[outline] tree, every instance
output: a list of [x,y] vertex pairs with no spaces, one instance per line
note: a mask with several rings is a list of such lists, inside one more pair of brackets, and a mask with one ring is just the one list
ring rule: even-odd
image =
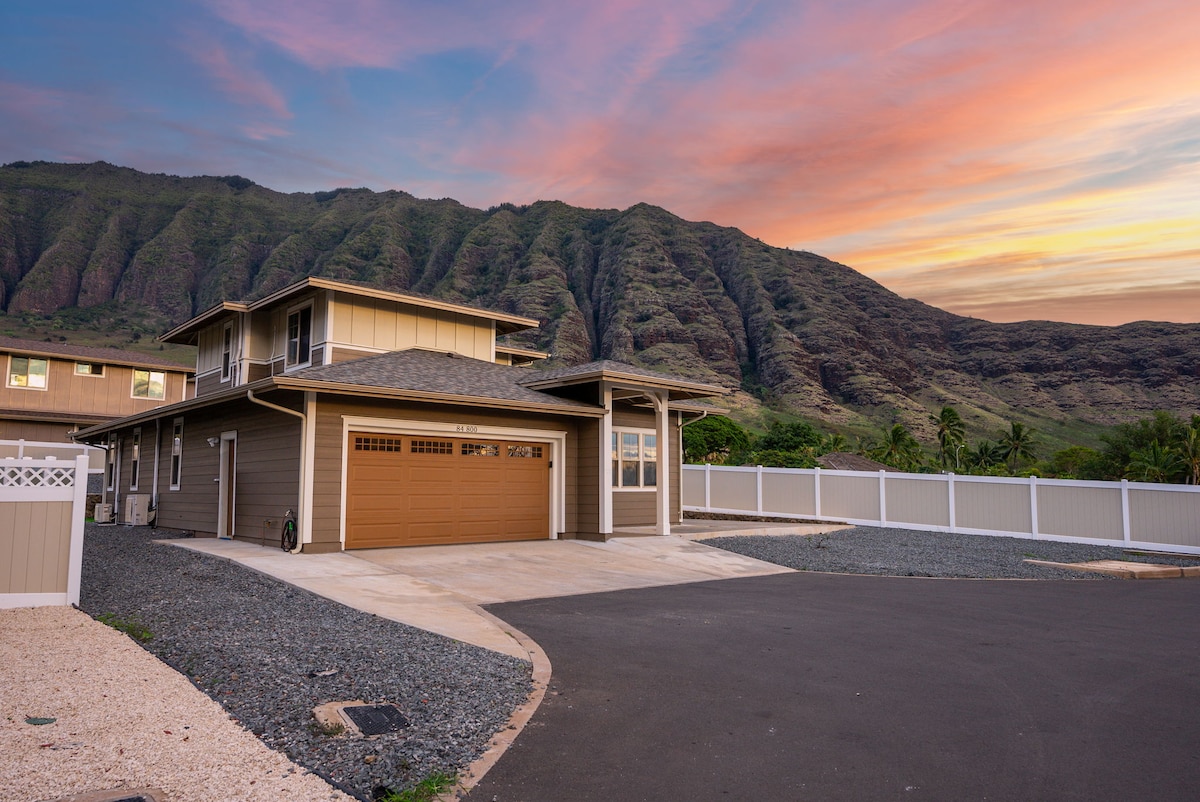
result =
[[939,446],[939,459],[943,468],[953,467],[955,471],[960,469],[959,446],[963,445],[965,436],[965,425],[957,411],[952,406],[944,406],[937,415],[931,417],[931,421],[935,424]]
[[1054,453],[1050,463],[1050,475],[1060,478],[1089,479],[1102,479],[1102,455],[1095,449],[1082,446],[1071,446]]
[[795,451],[803,449],[816,449],[820,447],[822,439],[821,434],[811,425],[806,422],[797,422],[783,423],[775,420],[770,426],[767,432],[755,441],[754,446],[756,451],[776,450],[781,451]]
[[835,433],[824,436],[818,450],[822,455],[837,452],[845,451],[848,447],[848,442],[844,434],[838,433]]
[[1194,415],[1189,424],[1181,426],[1176,442],[1176,446],[1181,460],[1186,483],[1194,485],[1200,485],[1200,415]]
[[1010,431],[1002,434],[998,442],[1003,459],[1008,462],[1011,471],[1015,472],[1018,464],[1023,459],[1032,460],[1036,458],[1035,448],[1038,442],[1034,430],[1018,422],[1011,422]]
[[884,430],[880,440],[876,442],[868,449],[868,453],[872,458],[903,471],[915,471],[923,460],[923,456],[920,444],[903,424],[896,423],[889,429]]
[[1133,452],[1126,470],[1127,478],[1148,482],[1171,482],[1184,471],[1183,460],[1178,453],[1156,441],[1152,441],[1146,448]]
[[1154,412],[1152,417],[1138,420],[1130,423],[1118,424],[1100,438],[1105,444],[1103,451],[1103,478],[1113,480],[1124,478],[1128,466],[1132,460],[1134,451],[1145,451],[1153,441],[1162,444],[1172,442],[1181,423],[1176,418],[1166,411],[1159,410]]
[[746,450],[750,444],[750,437],[746,430],[730,419],[719,415],[712,415],[684,426],[682,432],[685,461],[690,463],[709,462],[724,463],[732,452]]
[[980,441],[974,449],[968,451],[968,463],[974,470],[985,471],[1003,463],[1002,448],[996,443],[985,439]]

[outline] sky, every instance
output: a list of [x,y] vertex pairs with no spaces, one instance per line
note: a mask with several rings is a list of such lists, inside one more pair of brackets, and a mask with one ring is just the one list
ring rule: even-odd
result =
[[1114,325],[1136,320],[1200,322],[1200,9],[1197,0],[843,0],[839,2],[695,0],[478,0],[121,0],[0,0],[0,160],[97,161],[176,175],[243,175],[272,190],[309,192],[349,186],[453,198],[474,207],[557,199],[578,206],[622,209],[646,201],[686,218],[737,227],[772,245],[815,252],[849,265],[898,293],[962,314],[1000,322],[1035,319]]

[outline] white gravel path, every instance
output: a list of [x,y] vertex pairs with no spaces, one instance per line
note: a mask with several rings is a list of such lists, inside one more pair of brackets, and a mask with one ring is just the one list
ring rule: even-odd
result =
[[[118,788],[159,788],[171,802],[353,800],[321,779],[299,767],[240,727],[215,703],[184,678],[122,634],[76,610],[63,607],[0,610],[0,800],[48,800],[71,794]],[[56,723],[41,726],[24,723],[27,717],[56,718]]]

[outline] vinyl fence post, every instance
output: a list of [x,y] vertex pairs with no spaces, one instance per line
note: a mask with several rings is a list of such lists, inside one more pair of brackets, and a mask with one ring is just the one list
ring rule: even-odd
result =
[[1131,518],[1129,500],[1129,484],[1127,479],[1121,479],[1121,501],[1123,532],[1123,541],[1127,547],[1131,541]]
[[887,527],[886,498],[886,486],[885,477],[886,471],[880,469],[879,474],[879,505],[880,527]]
[[1037,492],[1037,476],[1029,476],[1029,482],[1031,513],[1031,534],[1036,539],[1039,535],[1038,513]]
[[818,467],[814,469],[814,517],[820,518],[822,514],[821,509],[821,469]]
[[951,533],[956,532],[956,513],[955,490],[955,474],[951,471],[947,477],[948,499],[948,508],[949,528]]
[[704,468],[704,508],[705,512],[711,512],[711,501],[710,497],[711,491],[711,463],[705,463]]
[[68,560],[67,597],[68,604],[78,605],[80,599],[84,530],[89,458],[85,453],[76,457],[74,461],[73,495],[72,502]]
[[763,466],[759,464],[756,468],[756,503],[757,513],[760,517],[763,512],[763,489],[762,476]]

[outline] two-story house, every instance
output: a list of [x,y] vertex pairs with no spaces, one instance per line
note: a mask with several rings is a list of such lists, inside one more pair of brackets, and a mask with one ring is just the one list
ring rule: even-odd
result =
[[70,444],[72,433],[86,427],[187,399],[191,369],[154,355],[111,348],[92,347],[0,337],[0,362],[5,372],[5,380],[0,389],[0,440],[21,440]]
[[[115,493],[152,493],[158,525],[270,544],[281,542],[281,526],[289,511],[298,528],[298,550],[317,552],[355,548],[566,537],[603,538],[621,525],[654,525],[665,534],[680,515],[680,426],[703,411],[690,400],[724,393],[721,388],[609,361],[547,371],[522,366],[546,355],[497,343],[497,337],[538,326],[534,319],[311,276],[252,303],[223,302],[162,336],[163,341],[197,345],[196,398],[86,429],[77,439],[107,446],[117,457]],[[130,462],[137,442],[142,461]]]

